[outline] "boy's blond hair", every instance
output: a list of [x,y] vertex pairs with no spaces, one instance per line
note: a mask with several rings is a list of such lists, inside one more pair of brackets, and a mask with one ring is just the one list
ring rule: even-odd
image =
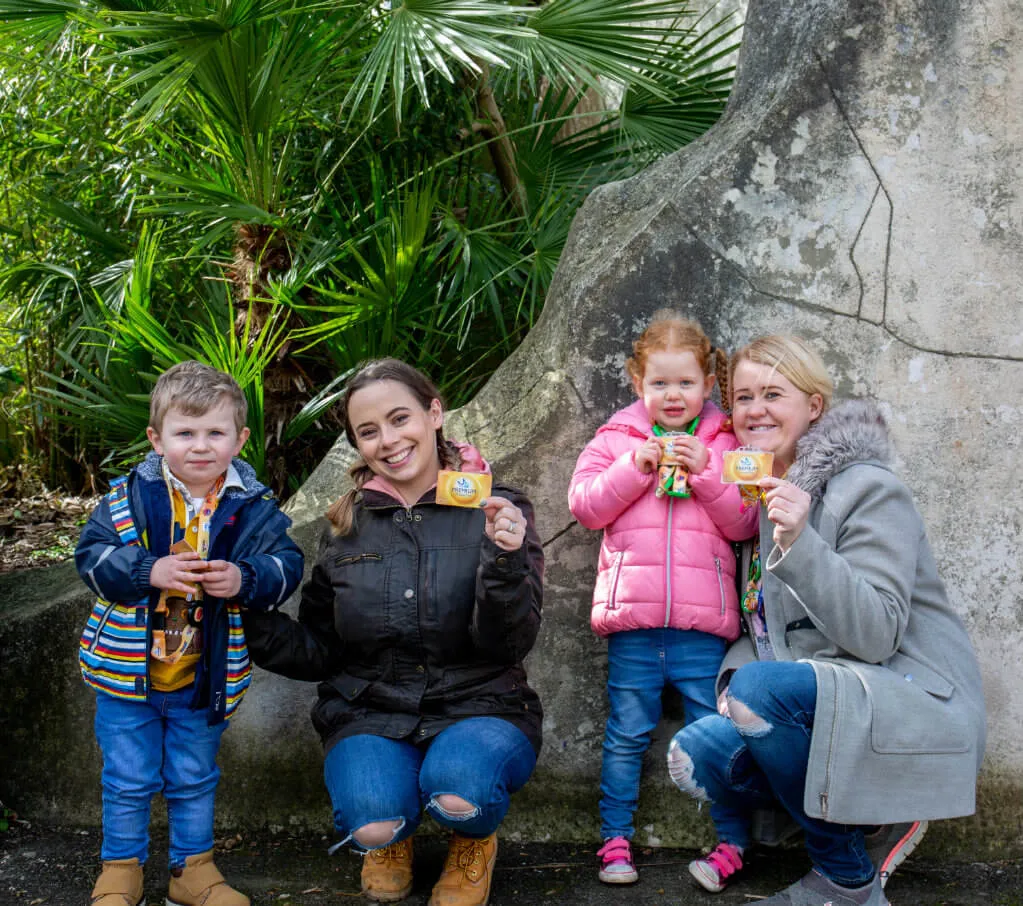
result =
[[246,425],[247,415],[247,401],[238,383],[230,375],[197,361],[190,360],[172,366],[159,377],[150,396],[150,412],[149,425],[157,434],[161,433],[163,421],[170,409],[176,409],[186,416],[201,416],[227,400],[233,408],[235,425],[239,434]]

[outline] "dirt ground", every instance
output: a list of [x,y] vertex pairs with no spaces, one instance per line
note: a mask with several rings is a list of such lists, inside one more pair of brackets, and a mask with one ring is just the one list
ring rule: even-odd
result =
[[58,562],[71,557],[81,528],[99,499],[98,497],[76,497],[57,492],[39,490],[30,496],[16,497],[0,497],[0,573]]
[[[627,888],[611,888],[597,882],[593,848],[569,844],[519,843],[502,839],[489,906],[711,906],[751,905],[788,885],[809,868],[801,848],[752,852],[745,875],[720,895],[712,896],[690,885],[685,867],[694,854],[686,850],[636,849],[641,881]],[[370,902],[359,895],[360,859],[345,848],[333,857],[325,852],[334,838],[322,834],[267,829],[226,835],[218,841],[217,863],[229,880],[252,898],[254,906],[322,906]],[[14,822],[6,832],[0,831],[0,902],[6,906],[80,906],[87,903],[99,864],[100,835],[97,829],[46,827]],[[893,906],[1023,906],[1023,862],[941,864],[912,856],[892,879],[886,891]],[[441,837],[418,836],[415,845],[415,885],[407,905],[425,906],[444,859],[445,845]],[[162,904],[167,884],[165,835],[156,832],[146,876],[146,891],[149,904]]]

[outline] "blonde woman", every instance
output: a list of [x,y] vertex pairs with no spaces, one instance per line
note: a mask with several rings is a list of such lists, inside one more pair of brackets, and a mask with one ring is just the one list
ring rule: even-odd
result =
[[774,476],[761,480],[760,537],[745,559],[745,634],[730,650],[719,676],[719,712],[683,728],[672,742],[668,758],[671,775],[680,788],[697,798],[748,810],[781,806],[802,827],[813,870],[790,888],[762,902],[767,906],[888,906],[883,889],[890,873],[917,844],[929,820],[967,815],[974,811],[976,778],[985,744],[985,711],[978,663],[963,625],[948,601],[920,518],[907,487],[892,471],[892,446],[884,419],[872,404],[854,401],[830,409],[832,384],[819,357],[802,339],[771,335],[754,341],[732,358],[729,388],[735,433],[742,444],[774,453]]

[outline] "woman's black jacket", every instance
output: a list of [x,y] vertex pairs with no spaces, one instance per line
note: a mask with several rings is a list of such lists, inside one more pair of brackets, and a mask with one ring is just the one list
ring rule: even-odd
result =
[[527,534],[521,549],[505,552],[485,536],[483,510],[436,505],[432,489],[411,508],[376,490],[365,490],[355,508],[355,529],[347,536],[326,535],[311,578],[303,588],[298,622],[280,612],[245,614],[246,640],[254,662],[265,669],[295,679],[321,682],[311,718],[327,749],[346,735],[371,734],[423,743],[459,719],[477,716],[498,716],[518,726],[540,752],[542,713],[538,696],[527,684],[522,660],[534,644],[541,620],[543,553],[528,498],[512,488],[495,486],[493,494],[508,498],[526,514]]

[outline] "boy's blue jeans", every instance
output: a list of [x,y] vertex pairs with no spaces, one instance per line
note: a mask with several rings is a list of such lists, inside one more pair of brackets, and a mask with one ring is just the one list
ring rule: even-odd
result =
[[214,794],[220,774],[215,760],[227,722],[211,727],[207,725],[207,709],[190,710],[188,704],[193,694],[192,687],[168,693],[151,691],[147,702],[128,701],[98,692],[95,725],[96,736],[103,754],[102,788],[103,794],[103,837],[101,856],[104,861],[138,858],[144,864],[148,857],[150,806],[153,795],[162,792],[167,805],[169,829],[169,867],[184,867],[187,857],[213,849]]
[[790,662],[756,662],[743,665],[733,674],[729,686],[730,719],[714,714],[685,727],[673,738],[668,757],[671,776],[682,789],[695,797],[748,814],[754,809],[784,807],[804,829],[807,849],[815,866],[834,883],[851,887],[869,883],[875,872],[866,850],[861,828],[837,824],[807,817],[802,805],[816,704],[816,678],[811,664]]
[[[614,633],[608,639],[609,678],[608,689],[610,712],[605,731],[600,791],[601,838],[606,839],[621,836],[631,839],[634,833],[633,816],[638,804],[643,757],[650,745],[652,733],[661,718],[663,689],[669,685],[677,689],[684,699],[686,725],[716,712],[715,681],[727,644],[723,638],[699,631],[657,628]],[[748,819],[727,806],[715,805],[709,810],[720,840],[740,844],[748,835]]]
[[[507,813],[511,795],[523,786],[531,775],[536,763],[535,751],[524,733],[512,724],[495,716],[464,719],[442,731],[427,746],[419,747],[405,741],[364,734],[341,739],[328,752],[324,765],[325,780],[333,806],[335,827],[347,843],[353,831],[373,822],[395,821],[401,823],[390,844],[410,837],[417,829],[424,809],[440,824],[468,837],[483,838],[495,832]],[[453,794],[476,806],[471,813],[463,816],[449,814],[437,805],[436,796]]]

